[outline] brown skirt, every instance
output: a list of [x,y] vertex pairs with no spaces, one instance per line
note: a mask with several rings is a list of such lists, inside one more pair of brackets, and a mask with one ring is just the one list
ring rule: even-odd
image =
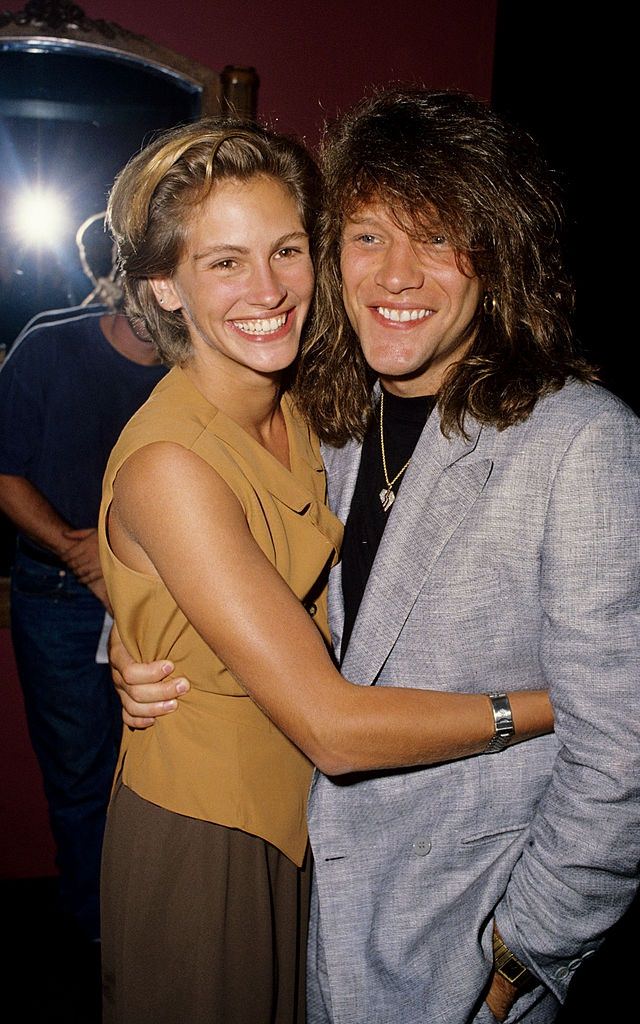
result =
[[304,1024],[305,987],[304,982],[311,860],[309,851],[301,870],[269,843],[240,831],[176,814],[149,803],[118,782],[110,805],[103,851],[102,886],[103,1024]]

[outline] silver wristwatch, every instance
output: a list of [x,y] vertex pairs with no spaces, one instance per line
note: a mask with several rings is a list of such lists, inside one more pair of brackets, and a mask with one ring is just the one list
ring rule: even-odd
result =
[[494,735],[483,752],[487,754],[503,751],[515,733],[512,711],[508,696],[504,693],[492,693],[488,695],[491,704],[494,720]]

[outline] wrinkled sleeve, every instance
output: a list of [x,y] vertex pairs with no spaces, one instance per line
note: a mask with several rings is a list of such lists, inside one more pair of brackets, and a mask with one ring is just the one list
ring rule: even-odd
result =
[[526,844],[495,917],[505,941],[562,1000],[575,969],[596,950],[605,933],[622,915],[637,891],[640,854],[640,674],[639,670],[640,600],[640,420],[621,404],[598,416],[574,436],[561,461],[550,495],[540,572],[540,587],[543,623],[541,659],[553,702],[560,748],[550,784],[533,821]]

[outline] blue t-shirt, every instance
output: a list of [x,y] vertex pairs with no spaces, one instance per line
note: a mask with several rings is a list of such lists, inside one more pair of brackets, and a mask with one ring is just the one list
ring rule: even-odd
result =
[[168,370],[163,366],[143,366],[118,353],[103,335],[99,323],[104,307],[87,307],[81,311],[58,312],[43,323],[41,319],[18,337],[0,370],[0,473],[25,477],[43,494],[58,513],[75,529],[95,527],[97,523],[103,474],[112,448],[125,424]]

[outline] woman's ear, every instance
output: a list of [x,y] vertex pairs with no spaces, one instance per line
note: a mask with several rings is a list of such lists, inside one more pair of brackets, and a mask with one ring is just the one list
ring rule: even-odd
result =
[[182,303],[171,278],[150,278],[149,282],[153,290],[156,299],[159,305],[164,309],[168,311],[174,311],[181,308]]

